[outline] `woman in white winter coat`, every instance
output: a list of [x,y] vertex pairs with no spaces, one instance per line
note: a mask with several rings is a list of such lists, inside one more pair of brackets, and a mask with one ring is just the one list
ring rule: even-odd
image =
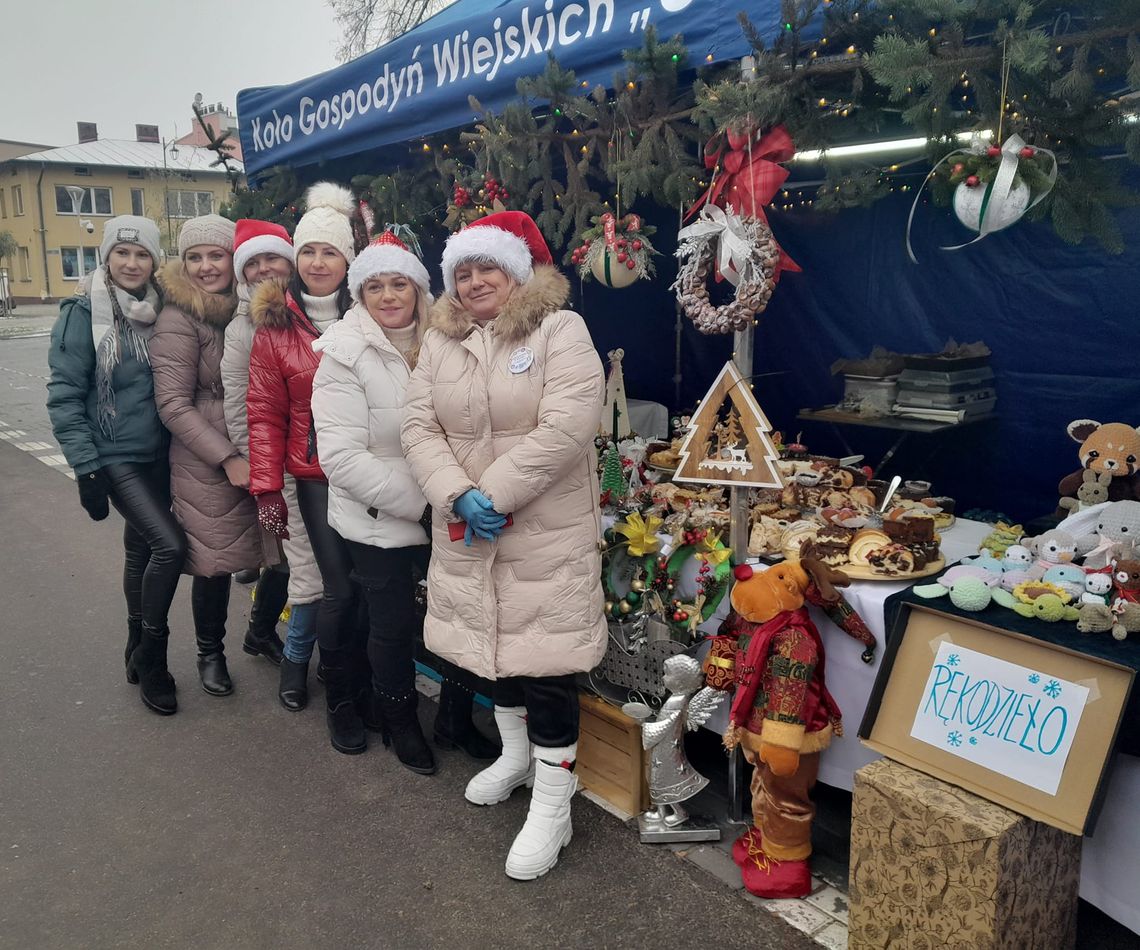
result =
[[[280,541],[286,560],[260,572],[244,646],[247,653],[263,655],[281,667],[278,695],[283,706],[292,712],[304,709],[308,701],[307,670],[316,642],[316,616],[323,589],[319,571],[297,506],[295,481],[286,474],[283,493],[289,511],[290,537]],[[255,331],[249,312],[251,291],[264,281],[287,282],[293,274],[293,245],[287,231],[278,224],[242,218],[236,224],[233,255],[238,307],[226,330],[221,366],[226,427],[231,441],[245,459],[249,459],[249,437],[246,400],[249,387],[249,366]],[[291,605],[285,643],[281,644],[275,632],[278,617],[287,602]]]
[[[495,716],[503,741],[503,756],[469,782],[464,796],[474,804],[494,804],[533,780],[534,790],[527,821],[511,847],[505,870],[513,879],[532,879],[548,872],[571,837],[570,802],[577,784],[573,772],[578,734],[578,700],[574,674],[594,668],[603,656],[606,639],[598,544],[600,520],[594,444],[604,391],[602,366],[582,317],[566,308],[569,283],[552,265],[551,255],[533,220],[521,212],[497,212],[478,221],[449,238],[441,261],[446,293],[436,304],[408,391],[401,441],[412,469],[435,513],[425,636],[427,648],[479,675],[494,679]],[[465,537],[449,541],[449,522],[466,522]]]
[[[414,655],[416,570],[426,570],[430,510],[402,452],[400,434],[406,387],[419,350],[431,298],[428,274],[421,261],[394,235],[385,232],[353,261],[347,278],[356,304],[312,345],[323,356],[313,382],[312,408],[322,466],[329,483],[328,522],[344,540],[367,601],[369,618],[368,652],[373,678],[374,701],[402,764],[419,774],[433,774],[437,765],[423,736],[416,711]],[[470,694],[456,697],[454,684],[446,684],[442,701],[448,709],[465,703],[470,722]],[[484,758],[494,757],[498,750],[479,736],[485,748]]]

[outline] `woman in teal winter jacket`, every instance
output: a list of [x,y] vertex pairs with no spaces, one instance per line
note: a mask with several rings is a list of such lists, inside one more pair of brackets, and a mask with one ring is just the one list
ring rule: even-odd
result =
[[[154,711],[165,715],[176,711],[175,684],[166,667],[167,618],[187,549],[186,538],[170,510],[168,436],[157,414],[148,348],[161,302],[153,277],[159,254],[159,231],[154,222],[138,216],[120,216],[106,221],[101,248],[103,263],[76,296],[64,301],[52,332],[49,358],[48,409],[56,439],[75,473],[81,504],[93,520],[104,520],[112,503],[124,518],[124,591],[127,603],[128,639],[125,655],[128,682],[139,683],[142,701]],[[96,345],[92,329],[101,325],[109,325]]]

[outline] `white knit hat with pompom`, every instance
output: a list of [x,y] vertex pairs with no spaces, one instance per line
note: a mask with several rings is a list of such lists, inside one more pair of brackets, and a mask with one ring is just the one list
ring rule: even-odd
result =
[[299,258],[300,252],[307,243],[326,243],[336,248],[350,265],[355,260],[354,238],[350,219],[355,209],[354,197],[348,188],[331,182],[320,182],[312,186],[306,191],[304,199],[306,210],[296,226],[293,238],[295,260]]

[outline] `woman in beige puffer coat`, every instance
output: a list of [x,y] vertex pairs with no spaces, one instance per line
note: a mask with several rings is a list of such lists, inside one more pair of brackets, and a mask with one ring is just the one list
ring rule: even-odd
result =
[[[601,364],[582,317],[564,308],[569,291],[532,219],[520,212],[499,212],[479,221],[448,239],[442,266],[446,293],[438,302],[409,386],[402,435],[404,452],[435,514],[424,641],[430,650],[481,676],[495,679],[495,716],[504,742],[503,756],[471,780],[464,795],[476,805],[503,801],[516,787],[534,782],[531,812],[507,859],[507,874],[521,880],[547,873],[570,838],[570,799],[577,784],[572,772],[578,732],[578,705],[574,674],[592,669],[603,657],[607,634],[600,581],[600,518],[594,442],[605,388]],[[467,538],[450,541],[448,522],[467,521]]]
[[188,554],[182,571],[194,576],[191,599],[198,650],[198,667],[204,690],[216,696],[232,692],[223,646],[232,572],[258,567],[276,555],[263,547],[254,501],[248,490],[250,468],[226,434],[220,369],[225,329],[236,309],[232,264],[233,223],[213,214],[186,221],[179,235],[180,260],[169,262],[159,274],[165,301],[149,348],[158,414],[171,435],[170,457],[173,510],[188,539]]

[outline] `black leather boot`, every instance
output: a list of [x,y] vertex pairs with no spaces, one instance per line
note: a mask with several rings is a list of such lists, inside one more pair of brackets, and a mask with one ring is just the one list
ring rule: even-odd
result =
[[287,657],[283,657],[280,667],[279,696],[280,701],[285,708],[291,711],[300,711],[307,707],[308,700],[307,679],[309,662],[300,663],[292,661]]
[[128,639],[124,654],[127,682],[132,685],[139,684],[138,676],[131,663],[131,657],[141,640],[142,630],[142,619],[128,619]]
[[139,644],[133,652],[127,666],[128,678],[133,674],[140,687],[140,696],[145,706],[161,715],[171,715],[177,711],[176,689],[174,680],[167,668],[168,629],[150,630],[145,627],[141,630]]
[[353,690],[349,671],[342,666],[326,665],[326,681],[327,725],[333,749],[344,754],[358,754],[365,751],[367,744],[365,729],[357,707],[357,697]]
[[497,759],[502,753],[501,743],[492,740],[479,731],[472,718],[473,693],[453,681],[445,679],[441,685],[440,704],[433,731],[433,738],[436,745],[445,750],[461,749],[476,760],[486,760]]
[[287,598],[288,574],[266,568],[262,573],[255,589],[255,595],[248,626],[243,643],[243,652],[253,656],[263,656],[275,665],[280,665],[283,658],[283,644],[276,631],[277,623]]
[[233,693],[233,684],[229,674],[224,651],[225,623],[227,618],[230,587],[230,575],[214,578],[195,577],[192,585],[191,600],[198,654],[197,665],[202,687],[207,693],[217,696],[224,696]]
[[418,693],[414,691],[401,697],[393,697],[381,692],[377,693],[386,729],[397,757],[406,768],[419,774],[430,775],[436,772],[437,766],[431,749],[424,738],[417,713]]

